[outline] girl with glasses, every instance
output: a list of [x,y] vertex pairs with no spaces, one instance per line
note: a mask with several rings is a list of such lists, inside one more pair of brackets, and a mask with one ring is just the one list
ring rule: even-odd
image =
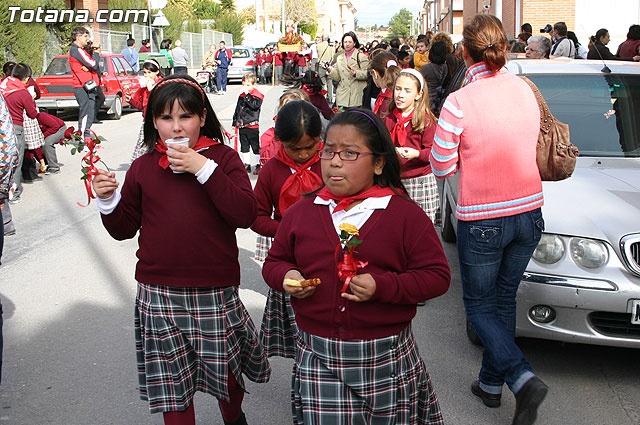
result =
[[[265,164],[260,173],[254,190],[258,203],[258,216],[251,228],[259,234],[255,259],[264,260],[284,214],[304,194],[319,188],[322,184],[320,165],[320,159],[316,154],[319,146],[322,129],[321,120],[317,109],[309,102],[302,100],[295,100],[285,104],[278,113],[274,130],[275,137],[280,143],[274,157]],[[262,343],[268,356],[295,357],[295,339],[298,332],[288,294],[270,289],[268,295],[260,333]]]
[[[423,211],[405,195],[399,171],[400,165],[388,132],[380,118],[370,111],[354,109],[334,116],[327,129],[324,146],[319,152],[324,186],[292,206],[283,217],[263,268],[263,276],[271,288],[290,294],[298,328],[297,347],[292,380],[293,423],[309,425],[329,423],[442,424],[443,419],[426,367],[417,350],[411,326],[418,302],[442,295],[449,287],[450,273],[442,247],[432,225]],[[360,243],[352,255],[357,262],[357,272],[343,280],[337,259],[347,256],[347,249],[341,241],[352,236]],[[302,288],[285,284],[286,279],[300,280],[320,278],[319,286]]]

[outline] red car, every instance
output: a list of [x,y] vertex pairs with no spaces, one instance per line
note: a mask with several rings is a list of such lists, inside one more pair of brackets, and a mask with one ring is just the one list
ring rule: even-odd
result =
[[[106,111],[111,119],[121,119],[123,106],[129,105],[125,98],[125,94],[134,94],[140,87],[139,81],[134,70],[124,57],[120,54],[105,53],[100,55],[101,87],[106,99],[102,109]],[[41,91],[42,95],[36,102],[37,106],[53,114],[60,110],[78,108],[78,104],[73,93],[72,78],[69,62],[67,54],[54,57],[43,76],[36,79],[37,84]]]

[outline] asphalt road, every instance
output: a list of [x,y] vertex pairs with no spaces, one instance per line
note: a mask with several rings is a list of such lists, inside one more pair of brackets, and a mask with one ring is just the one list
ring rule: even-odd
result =
[[[58,156],[65,165],[59,175],[45,176],[44,181],[25,186],[22,203],[12,206],[17,234],[6,239],[3,263],[0,269],[0,296],[5,309],[3,382],[0,388],[0,424],[23,425],[162,424],[162,415],[149,415],[147,404],[138,398],[133,333],[133,313],[135,293],[134,269],[137,244],[135,240],[120,242],[111,239],[102,226],[95,205],[83,209],[75,203],[86,199],[80,179],[80,158],[59,147]],[[640,350],[565,344],[541,340],[523,339],[518,342],[535,370],[550,387],[549,395],[541,408],[538,423],[564,425],[640,424]],[[413,322],[414,331],[448,424],[510,424],[516,401],[505,387],[502,408],[488,409],[469,392],[469,385],[476,376],[481,359],[481,349],[467,342],[455,245],[443,244],[452,269],[453,280],[448,293],[420,308]],[[289,403],[291,360],[275,358],[271,360],[273,370],[271,382],[260,385],[249,383],[244,407],[250,424],[281,425],[292,423]],[[141,113],[126,113],[121,119],[94,126],[94,130],[108,139],[101,155],[122,182],[141,122]],[[261,278],[260,265],[252,259],[256,235],[249,230],[238,230],[242,272],[241,296],[259,328],[267,289]],[[228,131],[240,86],[232,85],[225,96],[210,96],[215,109]],[[216,401],[210,396],[198,394],[195,400],[198,424],[222,424]],[[281,89],[263,86],[265,103],[262,109],[261,132],[270,127]],[[187,247],[174,246],[165,248],[179,250]]]

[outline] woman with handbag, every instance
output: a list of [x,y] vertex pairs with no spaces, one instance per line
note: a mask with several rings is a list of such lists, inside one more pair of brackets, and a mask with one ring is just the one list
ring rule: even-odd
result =
[[359,51],[360,44],[354,32],[346,32],[342,38],[342,47],[345,51],[338,55],[336,61],[335,66],[329,66],[327,69],[329,78],[339,83],[336,92],[336,105],[341,111],[347,108],[354,107],[360,107],[362,103],[363,89],[366,87],[368,78],[368,57]]
[[[459,184],[457,244],[465,309],[468,319],[484,345],[483,357],[478,379],[471,384],[471,392],[489,407],[499,407],[503,383],[507,384],[517,398],[513,425],[534,424],[539,406],[549,389],[535,374],[514,340],[516,317],[516,295],[521,278],[544,229],[542,213],[543,197],[541,180],[536,161],[536,149],[540,125],[540,111],[534,93],[524,80],[502,69],[506,61],[507,38],[499,18],[489,15],[477,15],[463,30],[463,58],[468,68],[464,86],[448,96],[443,105],[430,157],[433,172],[439,179],[455,174],[461,163]],[[521,111],[518,115],[511,114],[515,110]]]

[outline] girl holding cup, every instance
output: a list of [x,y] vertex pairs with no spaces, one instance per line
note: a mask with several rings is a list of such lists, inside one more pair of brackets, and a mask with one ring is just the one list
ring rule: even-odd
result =
[[[150,93],[144,125],[144,143],[149,152],[133,162],[127,173],[121,192],[116,191],[118,184],[114,173],[100,170],[93,183],[104,226],[116,240],[131,239],[140,231],[136,278],[138,282],[135,315],[136,348],[141,398],[149,401],[150,413],[163,412],[165,424],[196,424],[192,398],[197,390],[217,397],[225,424],[246,424],[242,406],[245,385],[241,374],[256,382],[266,382],[270,375],[270,369],[253,323],[238,296],[240,277],[235,229],[249,227],[256,217],[257,205],[249,179],[236,152],[223,144],[221,126],[202,88],[188,75],[172,75],[159,82]],[[189,147],[174,145],[169,151],[165,142],[178,137],[189,138]],[[169,246],[182,247],[176,250],[165,249]],[[171,170],[185,172],[176,175]]]

